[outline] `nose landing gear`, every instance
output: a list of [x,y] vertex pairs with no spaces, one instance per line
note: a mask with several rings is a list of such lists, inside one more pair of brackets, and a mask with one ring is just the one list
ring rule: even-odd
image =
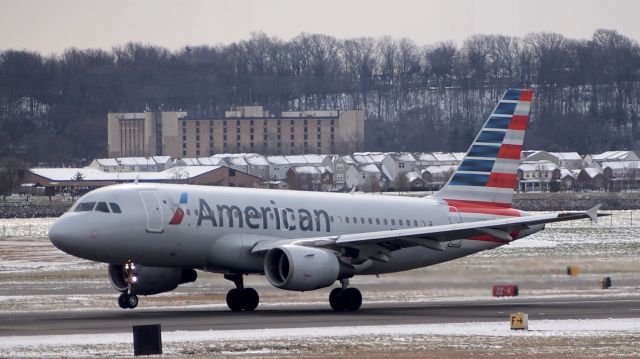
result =
[[251,288],[244,288],[243,282],[243,278],[241,274],[224,274],[225,279],[233,281],[237,288],[232,289],[227,293],[226,300],[228,307],[233,311],[252,311],[257,308],[259,301],[259,295],[255,289]]
[[132,286],[138,282],[138,275],[135,270],[136,268],[135,263],[129,262],[124,265],[124,279],[127,284],[127,290],[119,296],[118,301],[119,306],[123,309],[132,309],[136,308],[139,302],[138,296],[132,293]]
[[139,302],[137,295],[125,293],[123,293],[118,297],[118,302],[119,306],[123,309],[132,309],[136,308]]

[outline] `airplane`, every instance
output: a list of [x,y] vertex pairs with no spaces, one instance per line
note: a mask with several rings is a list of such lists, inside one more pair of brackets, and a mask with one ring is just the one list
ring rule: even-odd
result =
[[419,198],[400,196],[375,196],[354,194],[149,183],[118,184],[97,189],[83,196],[51,226],[49,233],[50,241],[62,251],[81,258],[107,263],[110,282],[120,294],[118,304],[122,309],[135,308],[139,302],[138,295],[152,295],[174,290],[181,284],[196,281],[197,270],[222,274],[236,286],[226,295],[226,302],[231,311],[252,311],[259,305],[259,296],[256,289],[244,287],[243,275],[264,275],[270,284],[283,290],[309,291],[341,283],[330,292],[329,305],[336,311],[353,312],[362,306],[362,294],[358,289],[349,285],[349,279],[357,275],[377,275],[429,266],[505,245],[544,229],[546,223],[589,218],[597,221],[599,205],[585,212],[532,214],[512,208],[512,199],[533,92],[528,89],[509,89],[504,93],[466,153],[465,157],[442,189],[433,195]]

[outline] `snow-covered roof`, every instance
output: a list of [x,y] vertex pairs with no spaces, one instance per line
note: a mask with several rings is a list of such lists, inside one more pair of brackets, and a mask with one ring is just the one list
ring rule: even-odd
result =
[[582,156],[581,156],[576,152],[550,152],[549,154],[556,157],[561,160],[575,160],[577,161],[582,160]]
[[178,162],[179,165],[182,166],[199,166],[200,164],[200,163],[197,158],[181,158]]
[[227,159],[227,160],[230,165],[237,166],[247,166],[248,164],[244,157],[234,157],[236,158],[231,158]]
[[267,160],[270,164],[279,165],[283,165],[290,164],[285,156],[277,155],[275,156],[267,156]]
[[591,178],[595,178],[597,175],[601,175],[602,173],[601,169],[592,167],[586,167],[588,168],[584,168],[582,171],[586,174]]
[[577,177],[577,173],[574,172],[576,171],[572,171],[564,168],[561,168],[560,171],[560,178],[563,179],[567,177],[570,177],[575,179]]
[[411,172],[406,172],[405,175],[407,179],[410,183],[412,183],[417,180],[422,180],[422,178],[420,174],[419,174],[415,171],[409,171]]
[[254,156],[250,156],[246,157],[246,160],[248,164],[255,166],[266,166],[270,165],[266,157],[261,155],[256,155]]
[[99,166],[104,167],[117,167],[121,164],[118,163],[116,158],[103,158],[101,159],[96,159],[94,160]]
[[415,162],[416,160],[414,156],[410,153],[404,152],[397,152],[399,153],[393,152],[389,152],[385,154],[390,157],[397,161],[406,162]]
[[161,164],[165,164],[171,161],[173,157],[169,156],[153,156],[151,157],[156,163]]
[[623,160],[627,158],[630,155],[631,151],[607,151],[605,152],[591,155],[591,159],[600,161],[609,160],[613,160],[611,161],[619,160]]
[[549,161],[544,160],[542,161],[523,162],[518,168],[524,172],[547,171],[553,171],[559,167],[554,163]]
[[372,164],[366,164],[362,165],[357,165],[356,167],[358,171],[358,172],[375,173],[380,173],[380,171],[376,165]]
[[601,169],[609,168],[613,170],[618,169],[635,169],[640,168],[640,161],[608,161],[606,162],[602,162],[601,167],[603,168]]
[[428,166],[421,171],[422,174],[426,173],[435,174],[444,174],[446,173],[455,171],[456,166],[454,165],[438,165],[436,166]]
[[134,181],[136,178],[142,181],[164,181],[178,179],[186,179],[196,177],[203,174],[220,168],[220,166],[178,166],[159,172],[106,172],[93,168],[34,168],[29,170],[34,174],[48,179],[53,182],[73,181],[79,172],[83,181]]
[[415,153],[414,156],[418,161],[436,161],[436,157],[430,152],[426,152],[424,153]]

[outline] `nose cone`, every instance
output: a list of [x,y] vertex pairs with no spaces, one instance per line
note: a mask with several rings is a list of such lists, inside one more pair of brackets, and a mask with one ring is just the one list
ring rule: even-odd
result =
[[88,218],[81,216],[74,216],[74,214],[65,214],[54,223],[49,230],[49,238],[53,245],[59,249],[67,253],[78,257],[85,258],[90,239],[98,237],[96,229],[91,237],[91,232],[88,227]]
[[72,228],[70,228],[70,224],[65,220],[64,216],[60,218],[50,227],[48,235],[50,240],[54,246],[63,251],[69,253],[72,246]]

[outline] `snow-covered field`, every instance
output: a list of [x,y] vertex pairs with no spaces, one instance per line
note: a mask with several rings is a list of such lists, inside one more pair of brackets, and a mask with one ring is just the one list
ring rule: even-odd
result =
[[[485,355],[492,352],[498,355],[514,356],[587,357],[640,357],[640,319],[605,319],[601,320],[543,320],[531,322],[528,331],[515,331],[510,329],[507,322],[363,326],[217,331],[182,331],[166,332],[162,334],[163,351],[165,356],[223,356],[266,357],[335,355],[356,357],[365,356],[369,353],[409,353],[425,355],[439,353],[444,357],[457,357],[465,355]],[[0,337],[0,357],[81,357],[130,356],[132,352],[132,333],[119,333],[117,334],[14,337]]]
[[[504,322],[278,329],[217,331],[163,332],[164,355],[175,357],[207,356],[278,357],[289,356],[324,357],[328,355],[344,357],[436,357],[527,356],[539,358],[570,357],[640,357],[640,310],[637,319],[551,320],[530,321],[528,332],[510,331],[507,317]],[[418,270],[377,277],[358,277],[351,281],[365,293],[365,303],[387,302],[464,301],[490,298],[492,283],[518,283],[522,299],[551,298],[595,298],[625,297],[640,294],[640,211],[617,211],[612,218],[603,218],[598,226],[588,222],[552,224],[544,231],[504,247],[451,262]],[[105,265],[74,258],[55,249],[46,238],[47,229],[54,219],[0,219],[0,312],[58,311],[63,309],[73,311],[114,309],[116,294],[108,284]],[[114,334],[16,337],[0,337],[0,357],[104,357],[132,355],[131,332]],[[216,275],[202,274],[196,283],[179,287],[176,291],[146,298],[140,304],[140,310],[150,310],[176,306],[216,308],[224,307],[224,297],[231,284]],[[261,306],[268,308],[315,303],[326,306],[327,290],[304,293],[293,293],[273,289],[262,277],[250,277],[247,282],[261,293]],[[614,288],[604,291],[598,288],[598,280],[605,275],[613,279]],[[566,276],[567,265],[578,265],[583,272],[577,277]]]

